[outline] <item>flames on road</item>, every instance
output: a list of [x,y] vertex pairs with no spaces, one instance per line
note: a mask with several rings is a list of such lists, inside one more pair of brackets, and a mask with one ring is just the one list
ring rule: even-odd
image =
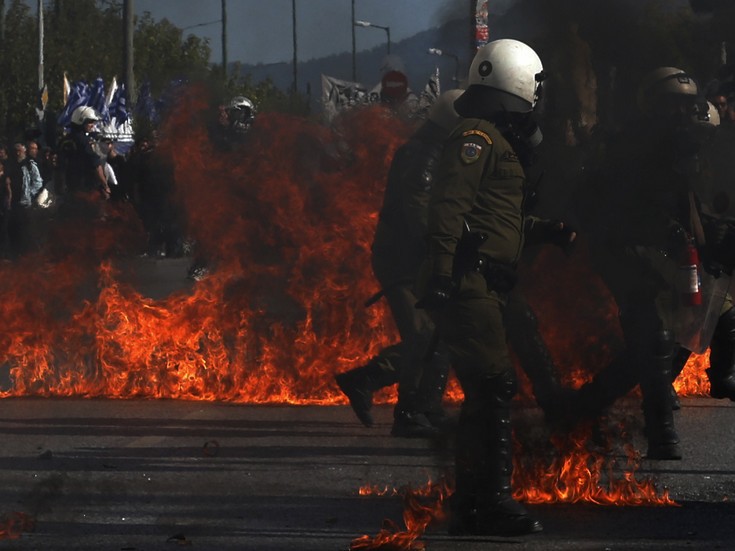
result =
[[[194,237],[214,268],[212,275],[192,288],[155,301],[137,292],[133,281],[119,276],[130,257],[144,249],[144,233],[134,211],[127,203],[111,206],[106,220],[58,220],[50,228],[44,251],[0,266],[4,284],[0,292],[0,309],[5,323],[0,339],[0,396],[75,396],[121,398],[145,397],[256,403],[345,404],[332,381],[332,374],[359,365],[397,336],[383,301],[366,310],[361,303],[377,289],[370,270],[369,251],[391,155],[412,129],[377,107],[351,112],[330,127],[298,117],[273,113],[261,114],[248,144],[231,153],[216,153],[207,136],[206,121],[211,111],[203,89],[195,88],[184,94],[161,131],[160,153],[171,158],[175,167],[176,201],[186,214],[188,235]],[[580,353],[603,332],[559,331],[559,327],[578,328],[580,323],[554,323],[541,327],[567,373],[583,372],[588,360]],[[589,312],[604,322],[610,320],[610,307],[571,310]],[[535,278],[537,292],[544,293],[544,285],[554,285],[554,277]],[[458,401],[462,393],[453,385],[449,400]],[[684,392],[702,392],[703,387],[685,385]],[[394,399],[393,391],[378,397],[385,402]],[[701,374],[701,357],[691,360]],[[577,301],[586,289],[574,288]]]
[[[183,95],[162,129],[158,151],[174,161],[177,203],[186,215],[188,232],[213,267],[210,277],[157,301],[137,292],[134,277],[124,276],[129,260],[144,249],[145,236],[134,210],[127,204],[110,205],[106,220],[56,220],[50,227],[46,249],[1,266],[0,312],[5,323],[0,336],[0,396],[67,396],[121,398],[161,398],[261,403],[326,405],[347,403],[333,382],[333,374],[360,365],[398,336],[383,301],[366,310],[362,303],[377,290],[370,268],[370,246],[392,153],[412,131],[410,126],[393,118],[380,106],[349,112],[331,127],[300,117],[274,113],[260,114],[246,146],[226,154],[213,150],[205,125],[211,111],[205,91],[195,86]],[[576,273],[578,284],[564,295],[544,252],[526,268],[543,272],[529,289],[530,302],[538,308],[540,326],[567,383],[577,387],[590,375],[586,367],[608,362],[617,336],[610,300],[579,259],[569,261],[561,275],[568,281]],[[535,503],[567,500],[572,490],[592,502],[639,503],[641,486],[597,491],[604,465],[572,448],[548,473],[518,468],[523,500]],[[677,384],[681,393],[702,394],[707,391],[702,375],[705,357],[694,356]],[[455,403],[462,399],[457,384],[451,385],[448,399]],[[377,396],[383,402],[395,400],[394,389]],[[657,496],[653,488],[646,488],[649,502]],[[568,319],[585,311],[589,319]],[[578,493],[580,478],[589,486]],[[569,476],[561,491],[558,479]],[[581,308],[569,307],[587,301]]]

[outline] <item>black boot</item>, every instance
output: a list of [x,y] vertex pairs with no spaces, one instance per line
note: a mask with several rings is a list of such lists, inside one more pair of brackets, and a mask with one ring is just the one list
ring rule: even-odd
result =
[[641,355],[641,389],[643,396],[643,409],[645,424],[645,432],[648,442],[647,458],[661,460],[677,460],[682,458],[678,435],[675,429],[672,407],[671,380],[671,372],[674,355],[674,345],[672,335],[667,331],[661,331],[657,334],[653,351],[647,356]]
[[534,533],[542,531],[542,525],[530,516],[522,505],[512,498],[511,482],[512,472],[512,434],[510,422],[510,403],[515,391],[514,373],[507,373],[491,379],[484,379],[478,382],[478,392],[467,391],[460,419],[456,445],[456,490],[452,504],[453,510],[450,519],[450,532],[459,535],[465,534],[499,536],[515,536]]
[[442,350],[434,353],[424,369],[419,386],[418,393],[418,406],[432,425],[440,429],[446,427],[448,420],[447,415],[443,407],[442,403],[447,383],[450,365],[448,354]]
[[719,318],[710,346],[710,368],[706,370],[710,383],[710,395],[714,398],[728,398],[735,402],[735,308],[731,308]]
[[334,376],[340,389],[347,397],[353,410],[361,422],[367,427],[371,427],[375,424],[371,412],[374,392],[384,387],[397,383],[398,375],[390,363],[380,356],[375,356],[368,364]]
[[391,432],[391,436],[409,438],[423,438],[435,436],[439,434],[439,429],[433,425],[419,407],[418,396],[416,392],[412,392],[399,389],[399,395],[398,402],[394,410],[394,421]]

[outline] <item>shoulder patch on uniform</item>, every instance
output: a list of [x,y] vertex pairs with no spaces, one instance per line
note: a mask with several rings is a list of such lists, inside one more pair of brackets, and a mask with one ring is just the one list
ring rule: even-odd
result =
[[487,133],[477,129],[473,129],[465,131],[462,135],[464,137],[475,135],[480,137],[485,140],[488,145],[492,145],[492,140]]
[[463,163],[468,164],[474,163],[479,160],[482,152],[483,147],[477,143],[471,142],[464,142],[461,147],[460,153],[460,157]]

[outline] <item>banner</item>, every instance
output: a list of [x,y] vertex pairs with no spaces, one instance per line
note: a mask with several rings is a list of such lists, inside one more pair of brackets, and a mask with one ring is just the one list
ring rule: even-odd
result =
[[95,80],[90,89],[90,96],[87,105],[92,107],[101,117],[103,121],[107,122],[109,118],[106,107],[105,102],[106,95],[104,81],[101,77],[95,78]]
[[[342,80],[322,74],[322,101],[324,117],[327,121],[331,121],[339,112],[357,106],[381,102],[381,82],[369,89],[360,83]],[[423,118],[440,94],[439,72],[438,68],[430,76],[419,98],[409,88],[405,101],[404,115]]]
[[59,116],[57,120],[58,125],[64,127],[68,127],[71,121],[71,114],[79,107],[89,105],[89,100],[91,96],[91,92],[88,84],[83,81],[77,81],[71,86],[67,101],[64,108]]
[[441,93],[439,69],[437,66],[434,73],[429,78],[419,98],[419,110],[423,113],[428,113],[429,108],[435,103]]
[[123,124],[128,120],[127,101],[127,96],[125,84],[123,83],[118,86],[116,86],[109,103],[108,108],[109,115],[111,119],[115,119],[119,124]]
[[489,42],[488,13],[488,4],[489,0],[476,0],[474,12],[474,25],[473,29],[474,45],[476,49],[478,49]]
[[364,105],[380,101],[379,93],[368,91],[367,87],[359,83],[342,80],[322,74],[321,78],[322,84],[322,101],[325,118],[329,121],[338,113],[344,109],[351,108],[357,105]]

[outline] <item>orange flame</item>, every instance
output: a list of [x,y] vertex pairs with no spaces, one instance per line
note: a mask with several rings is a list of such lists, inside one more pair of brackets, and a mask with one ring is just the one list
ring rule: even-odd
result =
[[394,496],[399,494],[399,491],[395,488],[390,487],[386,485],[381,488],[381,487],[373,485],[363,485],[358,489],[358,494],[362,496],[385,496],[387,495]]
[[384,303],[366,310],[361,303],[377,289],[370,270],[369,251],[386,175],[394,149],[404,141],[411,129],[379,106],[349,113],[333,128],[300,118],[274,113],[261,114],[250,142],[238,152],[215,152],[206,134],[204,120],[209,110],[203,91],[195,86],[181,101],[163,128],[159,153],[173,159],[177,188],[176,199],[186,214],[189,230],[214,268],[211,276],[187,291],[176,292],[159,301],[142,296],[126,278],[127,258],[144,248],[145,236],[130,205],[111,206],[107,222],[73,221],[53,230],[55,252],[46,251],[0,267],[6,285],[0,292],[0,311],[7,322],[0,338],[0,382],[4,368],[11,382],[0,387],[0,397],[29,395],[127,398],[136,397],[234,401],[252,403],[327,404],[346,403],[331,379],[334,373],[359,365],[398,337]]
[[[669,506],[677,504],[669,497],[668,490],[659,491],[652,479],[636,480],[636,472],[640,465],[640,455],[629,442],[624,444],[626,460],[622,467],[608,449],[606,453],[586,449],[591,427],[582,425],[568,435],[553,434],[551,440],[554,449],[549,458],[539,458],[527,450],[521,451],[517,441],[514,456],[514,471],[513,475],[514,499],[530,504],[553,503],[575,503],[582,502],[600,505],[631,506]],[[620,439],[629,439],[622,425]]]
[[425,544],[419,540],[428,526],[444,522],[443,502],[449,494],[447,483],[443,479],[437,483],[428,482],[423,488],[413,490],[409,487],[399,491],[394,489],[393,491],[403,496],[404,508],[403,519],[406,529],[402,530],[393,522],[389,520],[384,520],[384,526],[376,536],[372,537],[365,535],[351,541],[350,551],[376,550],[393,551],[421,551],[425,549]]

